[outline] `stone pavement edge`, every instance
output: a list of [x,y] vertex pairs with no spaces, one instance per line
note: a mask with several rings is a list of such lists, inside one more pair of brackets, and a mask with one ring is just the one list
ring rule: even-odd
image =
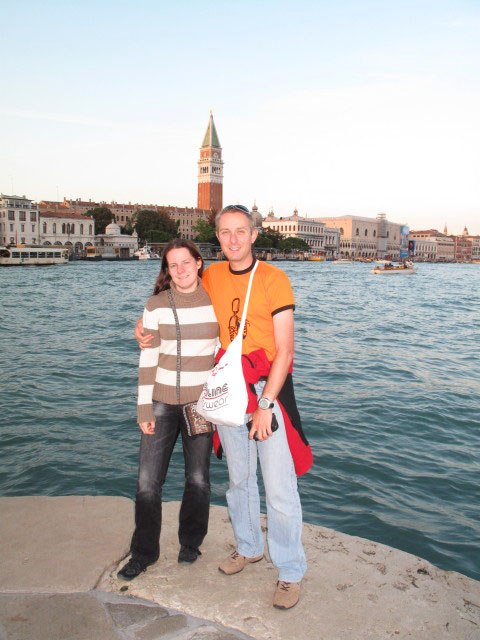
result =
[[[286,611],[274,609],[271,603],[277,575],[268,557],[233,577],[218,572],[218,563],[236,547],[226,508],[211,507],[209,532],[202,546],[202,556],[192,565],[178,564],[178,502],[164,503],[160,560],[130,584],[117,580],[116,573],[127,555],[133,527],[133,503],[124,497],[0,498],[0,640],[79,640],[125,638],[152,640],[166,637],[220,640],[247,635],[252,638],[274,640],[382,640],[390,638],[417,640],[480,640],[480,583],[454,572],[442,571],[424,560],[384,545],[305,523],[303,536],[309,567],[302,584],[302,598],[296,608]],[[82,636],[82,625],[77,625],[80,635],[61,635],[63,612],[72,610],[65,623],[78,618],[79,612],[87,609],[89,624],[108,631]],[[49,610],[58,616],[57,635],[14,636],[23,625],[45,626]],[[136,614],[130,609],[120,614],[123,606],[141,607]]]

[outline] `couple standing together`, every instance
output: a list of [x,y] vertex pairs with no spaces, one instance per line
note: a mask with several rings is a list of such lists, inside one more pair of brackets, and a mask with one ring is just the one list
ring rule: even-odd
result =
[[[184,412],[185,405],[197,401],[212,367],[218,336],[221,344],[217,360],[237,334],[251,272],[256,262],[251,250],[257,234],[251,212],[241,205],[230,205],[216,215],[216,234],[227,261],[213,264],[203,273],[203,261],[197,247],[189,240],[175,239],[166,246],[153,295],[147,302],[142,319],[137,322],[135,335],[142,348],[139,370],[138,421],[141,431],[140,460],[135,509],[135,529],[132,539],[130,561],[117,573],[120,578],[132,580],[158,560],[162,488],[176,439],[181,432],[185,466],[185,485],[179,520],[180,562],[193,563],[201,553],[199,548],[207,532],[210,497],[209,464],[213,445],[218,456],[225,452],[229,473],[228,508],[237,544],[236,550],[220,564],[219,570],[228,575],[240,572],[250,563],[263,560],[264,544],[260,523],[260,501],[257,480],[257,456],[260,461],[266,494],[269,554],[279,574],[272,605],[286,610],[298,603],[301,581],[307,567],[302,542],[302,513],[296,477],[307,471],[312,462],[311,450],[303,433],[295,400],[291,374],[294,348],[293,293],[287,276],[280,269],[260,262],[254,276],[243,337],[242,363],[249,399],[244,425],[237,427],[217,425],[216,432],[190,435]],[[272,433],[272,416],[279,428]],[[246,427],[249,416],[253,421]]]

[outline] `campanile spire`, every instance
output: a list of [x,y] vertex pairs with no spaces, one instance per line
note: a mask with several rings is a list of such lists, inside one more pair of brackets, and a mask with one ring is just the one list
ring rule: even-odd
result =
[[222,209],[223,203],[223,170],[222,151],[213,118],[212,112],[210,112],[210,118],[200,151],[200,159],[198,162],[198,194],[197,207],[217,212]]

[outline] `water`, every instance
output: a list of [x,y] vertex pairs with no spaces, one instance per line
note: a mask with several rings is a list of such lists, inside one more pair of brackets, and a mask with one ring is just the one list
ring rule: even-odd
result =
[[[480,265],[420,265],[414,276],[373,276],[368,265],[334,265],[326,263],[278,263],[290,276],[296,295],[296,392],[306,432],[314,450],[314,468],[299,481],[305,521],[375,540],[423,557],[437,565],[480,579],[480,417]],[[13,268],[0,270],[1,303],[0,342],[3,357],[0,378],[2,453],[0,496],[89,494],[134,496],[139,435],[135,420],[135,404],[138,349],[132,335],[133,325],[151,291],[159,263],[78,263],[46,268]],[[183,478],[183,457],[177,444],[165,488],[165,499],[180,499]],[[228,478],[225,462],[212,462],[213,503],[223,505]]]

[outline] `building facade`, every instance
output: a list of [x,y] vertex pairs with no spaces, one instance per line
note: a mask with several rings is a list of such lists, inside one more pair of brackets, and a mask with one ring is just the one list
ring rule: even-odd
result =
[[408,238],[415,241],[415,250],[414,257],[416,261],[441,262],[450,262],[454,261],[455,257],[454,241],[452,237],[444,234],[435,229],[428,230],[411,230]]
[[330,227],[338,229],[340,233],[340,257],[345,258],[351,258],[355,259],[362,258],[385,258],[398,260],[400,256],[400,249],[402,242],[402,229],[404,225],[388,221],[385,214],[380,214],[375,218],[350,215],[338,217],[313,218],[317,221],[322,221]]
[[131,258],[136,250],[138,249],[138,237],[136,233],[131,236],[127,234],[122,234],[120,226],[114,222],[113,222],[107,226],[104,234],[98,234],[95,238],[95,245],[99,247],[105,247],[111,255],[117,254],[119,257],[126,258]]
[[222,150],[216,130],[212,114],[210,114],[210,118],[200,151],[200,158],[198,162],[198,189],[197,208],[215,212],[221,211],[223,205],[223,169]]
[[40,214],[40,234],[41,244],[68,247],[71,253],[79,256],[83,255],[86,247],[95,245],[95,222],[93,218],[63,210],[58,209],[54,211],[42,211]]
[[28,199],[24,196],[9,196],[2,194],[0,196],[0,242],[5,245],[12,244],[31,244],[38,245],[40,242],[39,219],[39,211],[37,206],[32,200]]
[[323,221],[314,220],[309,218],[299,216],[296,208],[293,215],[288,217],[275,217],[272,210],[264,220],[262,224],[263,228],[269,228],[277,231],[282,235],[286,237],[295,237],[304,240],[314,252],[325,256],[325,258],[336,258],[338,255],[340,240],[340,233],[338,229],[327,227]]

